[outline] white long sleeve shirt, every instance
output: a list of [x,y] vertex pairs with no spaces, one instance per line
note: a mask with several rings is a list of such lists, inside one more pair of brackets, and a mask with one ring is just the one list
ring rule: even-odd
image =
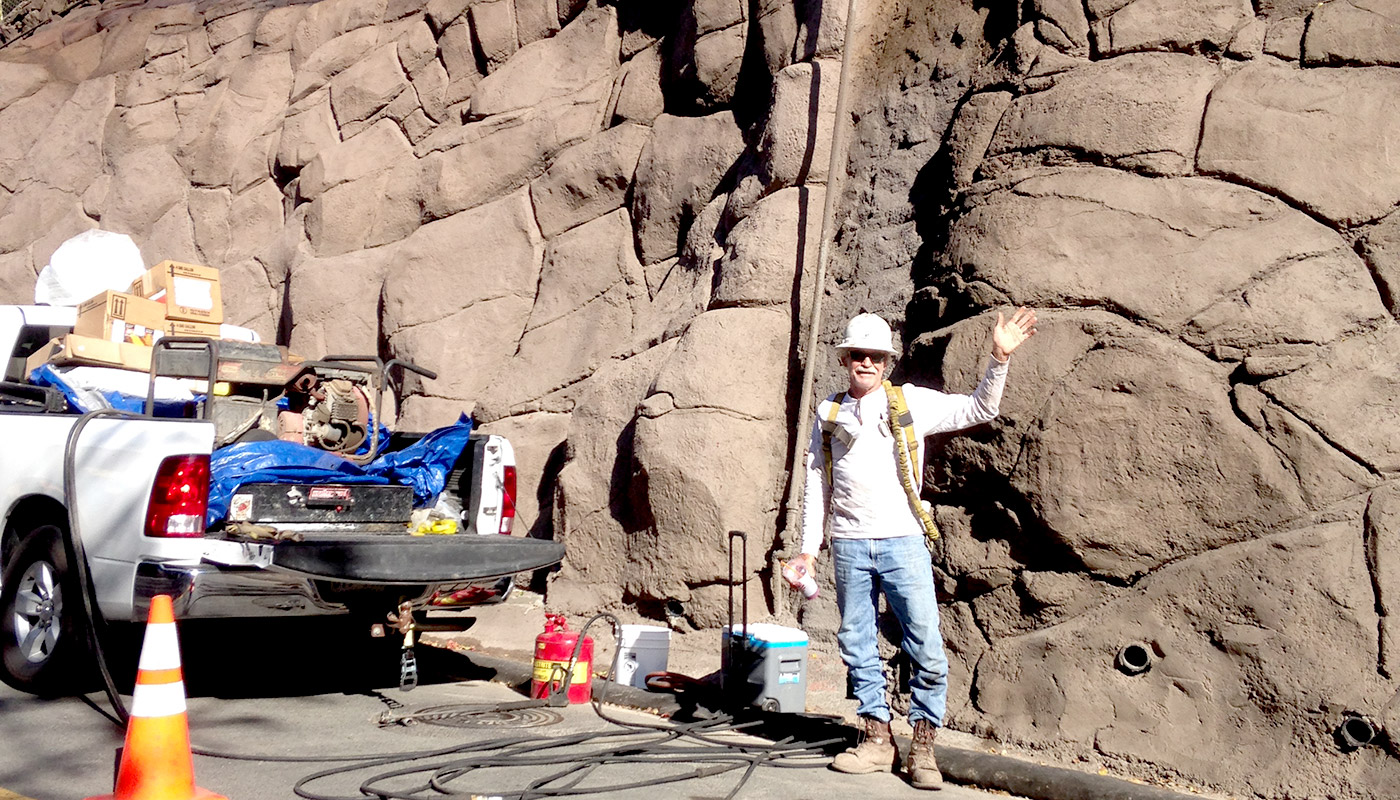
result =
[[[821,420],[825,419],[835,395],[818,405],[808,452],[802,521],[802,553],[816,554],[821,546],[829,498],[832,538],[887,538],[923,534],[923,528],[912,510],[899,473],[894,435],[889,420],[888,401],[884,387],[878,387],[860,399],[846,397],[841,404],[835,422],[843,431],[832,436],[832,485],[827,487],[822,450]],[[905,383],[902,388],[921,444],[915,469],[916,482],[923,469],[924,438],[934,433],[954,431],[990,421],[997,416],[1009,365],[992,360],[972,395],[946,393]]]

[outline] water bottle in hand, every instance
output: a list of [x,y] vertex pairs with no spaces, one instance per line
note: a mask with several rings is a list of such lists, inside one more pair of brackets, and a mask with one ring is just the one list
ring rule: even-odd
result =
[[782,563],[782,575],[793,589],[801,591],[804,597],[810,600],[818,596],[819,588],[813,576],[808,572],[805,562],[801,560]]

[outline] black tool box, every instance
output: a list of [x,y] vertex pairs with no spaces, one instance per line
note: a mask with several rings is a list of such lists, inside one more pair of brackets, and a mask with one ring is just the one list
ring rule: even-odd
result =
[[231,498],[228,520],[236,522],[269,523],[394,523],[407,524],[411,516],[414,498],[412,488],[404,485],[348,484],[290,484],[252,483],[241,485]]

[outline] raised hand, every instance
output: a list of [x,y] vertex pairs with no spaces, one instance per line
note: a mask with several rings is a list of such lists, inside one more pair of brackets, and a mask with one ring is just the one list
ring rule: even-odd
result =
[[993,331],[992,355],[997,360],[1003,362],[1007,361],[1011,353],[1029,338],[1036,333],[1035,327],[1037,320],[1034,310],[1023,306],[1015,311],[1009,320],[1004,320],[1002,312],[998,312],[996,324]]

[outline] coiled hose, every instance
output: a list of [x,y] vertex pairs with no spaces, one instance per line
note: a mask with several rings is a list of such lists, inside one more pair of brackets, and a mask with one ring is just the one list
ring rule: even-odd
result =
[[[290,763],[343,763],[302,777],[294,786],[295,795],[310,800],[363,800],[366,796],[388,800],[423,800],[430,797],[489,797],[511,800],[602,795],[743,771],[726,797],[734,798],[759,767],[796,768],[825,768],[825,748],[845,741],[841,737],[818,742],[741,743],[720,738],[723,734],[740,732],[758,723],[737,723],[727,715],[676,725],[648,724],[617,719],[604,711],[608,682],[591,700],[595,714],[618,729],[546,738],[516,735],[422,751],[313,757],[230,754],[194,749],[195,754],[228,759]],[[519,788],[481,787],[462,788],[461,784],[480,770],[511,767],[535,768],[555,765],[560,768]],[[554,697],[482,707],[481,712],[508,707],[512,709],[567,704],[566,691],[589,629],[600,620],[609,620],[615,638],[620,632],[620,624],[614,615],[603,613],[590,618],[581,629],[565,677]],[[607,766],[676,765],[692,767],[650,779],[584,786],[583,782]],[[315,782],[381,768],[361,782],[355,795],[335,795],[312,790]],[[615,675],[622,648],[615,649],[612,668]],[[419,782],[406,785],[404,780],[417,776]]]

